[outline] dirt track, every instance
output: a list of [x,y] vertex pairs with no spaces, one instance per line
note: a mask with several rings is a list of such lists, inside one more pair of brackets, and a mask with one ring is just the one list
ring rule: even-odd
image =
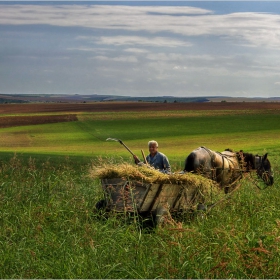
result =
[[280,110],[280,103],[256,102],[220,102],[198,103],[159,103],[137,102],[97,102],[93,103],[61,103],[45,104],[47,103],[39,104],[0,104],[0,114],[10,114],[33,113],[42,113],[67,112],[71,113],[80,112],[103,112],[140,111],[152,111],[185,110],[265,110],[269,109]]

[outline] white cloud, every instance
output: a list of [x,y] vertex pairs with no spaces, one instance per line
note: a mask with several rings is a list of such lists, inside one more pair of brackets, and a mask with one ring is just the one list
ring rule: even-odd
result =
[[[203,9],[191,7],[164,7],[156,6],[152,7],[144,6],[125,6],[93,5],[57,5],[53,6],[47,5],[1,5],[1,11],[0,24],[49,24],[61,26],[79,26],[101,28],[126,28],[130,27],[139,29],[138,23],[144,23],[143,20],[151,18],[158,19],[162,17],[171,17],[173,18],[178,14],[182,15],[205,14],[213,13],[211,11]],[[145,26],[146,26],[152,22],[146,22]]]
[[146,49],[138,48],[128,48],[124,49],[125,52],[129,52],[141,54],[148,53],[150,52]]
[[146,56],[149,60],[154,60],[167,61],[172,62],[170,61],[177,62],[184,62],[193,63],[197,64],[199,62],[203,62],[208,61],[212,63],[214,61],[218,59],[228,59],[229,57],[218,56],[202,54],[203,55],[188,55],[180,53],[161,52],[159,53],[151,53]]
[[[204,35],[223,36],[234,41],[237,44],[246,44],[250,46],[264,46],[272,48],[280,48],[280,16],[276,14],[260,13],[236,13],[221,15],[215,15],[209,10],[191,7],[187,7],[133,6],[83,5],[64,5],[58,6],[44,5],[1,5],[0,16],[0,24],[46,24],[58,26],[75,26],[114,30],[143,31],[153,34],[159,32],[168,32],[185,36],[197,36]],[[113,44],[122,44],[121,39],[129,43],[129,41],[124,38],[111,39]],[[151,40],[150,44],[167,43],[160,36],[157,43]],[[111,40],[107,37],[100,38],[105,43]],[[135,43],[132,37],[130,44]],[[173,42],[176,46],[180,42]]]
[[122,56],[114,57],[110,58],[112,57],[100,56],[94,56],[96,57],[92,57],[91,59],[95,59],[103,61],[110,61],[123,62],[127,62],[134,63],[138,62],[138,61],[137,57],[133,56]]
[[178,47],[182,46],[187,47],[192,45],[190,43],[175,39],[163,37],[152,37],[152,38],[140,36],[106,36],[108,37],[103,36],[101,37],[96,39],[96,43],[100,44],[111,45],[120,46],[124,45],[131,46],[139,46],[144,45],[142,46],[157,47]]

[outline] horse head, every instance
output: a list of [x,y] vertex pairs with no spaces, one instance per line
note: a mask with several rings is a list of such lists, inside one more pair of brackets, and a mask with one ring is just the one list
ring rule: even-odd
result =
[[243,167],[245,168],[245,172],[250,172],[254,170],[256,170],[257,176],[261,179],[262,179],[264,183],[268,186],[269,186],[273,185],[274,181],[273,173],[270,162],[267,157],[267,152],[264,156],[254,155],[250,153],[244,153],[241,149],[237,154],[239,161],[244,163]]
[[272,170],[270,162],[267,157],[268,154],[267,153],[263,156],[259,156],[257,155],[255,156],[256,160],[256,171],[258,176],[263,180],[265,184],[269,186],[273,185],[274,181],[273,173]]

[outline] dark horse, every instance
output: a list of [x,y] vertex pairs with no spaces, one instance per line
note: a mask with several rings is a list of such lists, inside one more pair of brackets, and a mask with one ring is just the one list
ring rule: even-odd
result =
[[244,174],[252,171],[256,171],[258,177],[262,179],[267,186],[273,185],[273,176],[270,163],[267,157],[267,153],[263,156],[255,155],[241,151],[239,152],[233,152],[232,150],[228,149],[222,152],[216,152],[204,147],[199,147],[191,152],[186,159],[185,164],[184,171],[197,173],[202,175],[217,182],[221,187],[225,188],[225,192],[227,193],[233,190],[236,182],[240,180]]

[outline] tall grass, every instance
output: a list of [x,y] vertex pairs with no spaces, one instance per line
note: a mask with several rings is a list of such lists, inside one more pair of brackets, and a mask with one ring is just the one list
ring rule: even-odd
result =
[[280,260],[279,244],[280,240],[280,210],[278,206],[279,196],[279,165],[274,166],[275,172],[275,185],[262,191],[252,185],[249,180],[244,180],[240,188],[226,201],[220,203],[205,217],[191,220],[177,221],[164,227],[151,231],[141,227],[137,219],[127,220],[121,215],[110,213],[108,217],[98,214],[95,209],[95,204],[102,196],[99,182],[88,177],[90,165],[78,165],[66,158],[54,167],[49,161],[39,162],[33,159],[25,160],[16,156],[0,163],[0,278],[278,278],[280,274],[279,264]]

